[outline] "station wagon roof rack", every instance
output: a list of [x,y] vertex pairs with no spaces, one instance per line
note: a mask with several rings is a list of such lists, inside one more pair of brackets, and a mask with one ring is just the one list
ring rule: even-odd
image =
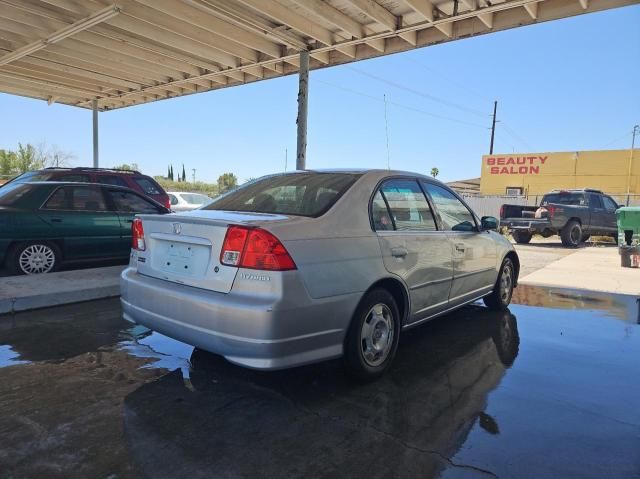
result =
[[138,175],[142,174],[136,170],[128,170],[108,168],[79,167],[47,167],[46,170],[56,170],[79,171],[85,171],[108,172],[121,173]]

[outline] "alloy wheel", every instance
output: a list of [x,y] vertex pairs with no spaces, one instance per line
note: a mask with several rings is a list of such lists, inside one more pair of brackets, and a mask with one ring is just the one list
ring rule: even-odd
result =
[[55,252],[53,250],[50,246],[43,244],[34,244],[27,247],[20,253],[18,260],[20,269],[26,274],[38,274],[50,272],[54,267],[56,260]]

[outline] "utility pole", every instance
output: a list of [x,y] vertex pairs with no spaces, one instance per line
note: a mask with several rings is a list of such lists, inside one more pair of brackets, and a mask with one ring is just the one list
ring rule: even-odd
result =
[[299,73],[298,113],[297,120],[297,143],[296,166],[296,170],[302,170],[306,169],[307,126],[308,87],[309,77],[309,51],[301,51],[299,55],[300,62]]
[[193,183],[197,182],[196,181],[196,169],[194,169],[196,168],[192,169],[192,175]]
[[636,134],[640,133],[640,125],[635,125],[633,129],[632,136],[632,140],[630,154],[628,167],[627,190],[627,206],[629,202],[630,187],[631,185],[631,178],[633,158],[635,145],[635,140]]
[[492,123],[491,134],[490,149],[489,154],[491,155],[493,154],[494,144],[495,129],[496,121],[497,105],[497,101],[494,101],[493,118]]
[[97,99],[92,99],[92,120],[93,142],[93,167],[98,169],[99,165],[99,142],[98,119],[98,110]]

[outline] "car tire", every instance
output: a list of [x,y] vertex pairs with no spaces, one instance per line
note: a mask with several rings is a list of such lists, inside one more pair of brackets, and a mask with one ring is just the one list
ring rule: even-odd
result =
[[529,232],[519,231],[514,231],[513,230],[512,235],[517,244],[528,244],[531,240],[533,235]]
[[358,379],[363,380],[370,380],[378,377],[386,371],[393,360],[398,346],[401,320],[398,307],[392,295],[386,289],[373,289],[365,295],[355,312],[345,340],[344,351],[344,361],[347,372]]
[[560,235],[563,246],[574,247],[578,247],[583,237],[582,228],[579,222],[575,220],[570,220],[561,231]]
[[14,274],[32,275],[33,274],[42,274],[55,271],[59,268],[61,261],[61,255],[60,250],[55,243],[44,241],[33,241],[20,243],[13,245],[8,254],[7,267],[9,273]]
[[510,258],[505,258],[502,264],[497,280],[491,293],[483,298],[485,305],[490,309],[499,311],[507,309],[507,308],[511,301],[515,280],[515,270],[513,262]]
[[586,242],[590,239],[591,235],[587,234],[583,234],[582,239],[581,237],[581,242]]

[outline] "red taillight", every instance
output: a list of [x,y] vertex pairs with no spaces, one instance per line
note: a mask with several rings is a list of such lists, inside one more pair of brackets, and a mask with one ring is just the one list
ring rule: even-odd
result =
[[170,199],[171,198],[167,197],[164,202],[164,206],[168,209],[171,209],[171,204]]
[[142,220],[138,218],[135,218],[132,223],[132,249],[140,251],[145,251],[146,247],[144,236],[144,231],[143,227]]
[[500,213],[499,211],[500,218],[504,218],[504,206],[503,204],[500,208]]
[[296,269],[296,265],[286,249],[274,235],[260,228],[250,228],[242,226],[230,226],[227,231],[220,255],[220,262],[226,265],[252,269],[279,271],[291,270]]

